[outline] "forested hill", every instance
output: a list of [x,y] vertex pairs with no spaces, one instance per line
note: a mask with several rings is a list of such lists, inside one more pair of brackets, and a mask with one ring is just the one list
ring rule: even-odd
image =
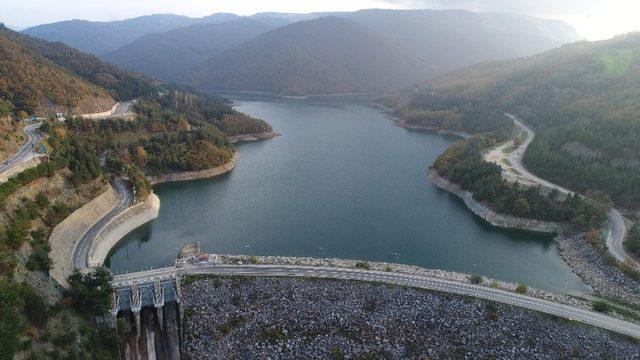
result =
[[271,92],[292,95],[322,94],[326,93],[383,92],[403,87],[425,74],[425,69],[400,48],[386,41],[367,28],[348,20],[336,17],[326,17],[297,23],[278,28],[212,58],[187,72],[183,78],[186,83],[202,89],[245,90]]
[[116,103],[108,91],[73,74],[40,54],[38,50],[25,45],[17,40],[23,36],[0,25],[0,113],[5,114],[11,111],[23,110],[29,113],[44,111],[53,112],[59,111],[82,112],[104,111]]
[[422,87],[389,100],[387,104],[394,107],[398,115],[411,123],[477,132],[496,128],[495,111],[508,111],[516,114],[535,128],[537,136],[524,157],[526,166],[538,175],[578,191],[599,190],[609,195],[622,207],[640,208],[640,34],[630,34],[605,41],[576,43],[535,56],[518,60],[487,63],[456,71],[428,82]]
[[51,61],[69,72],[97,85],[109,90],[111,96],[118,100],[128,100],[133,98],[152,94],[154,86],[152,80],[141,75],[102,61],[93,55],[81,52],[60,42],[49,42],[9,30],[0,30],[0,36],[4,36],[16,43],[29,48],[41,56]]

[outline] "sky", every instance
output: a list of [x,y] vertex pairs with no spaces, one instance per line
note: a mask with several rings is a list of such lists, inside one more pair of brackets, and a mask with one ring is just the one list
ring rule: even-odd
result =
[[637,19],[640,14],[640,0],[325,0],[321,1],[303,0],[107,0],[0,0],[0,21],[14,28],[24,28],[40,24],[73,19],[83,19],[97,21],[119,20],[144,15],[159,13],[171,13],[196,17],[200,17],[218,12],[227,12],[245,15],[268,11],[305,13],[323,11],[350,11],[368,8],[410,9],[465,9],[480,12],[509,12],[562,20],[570,24],[583,36],[589,40],[597,40],[609,38],[617,34],[640,30],[640,23]]

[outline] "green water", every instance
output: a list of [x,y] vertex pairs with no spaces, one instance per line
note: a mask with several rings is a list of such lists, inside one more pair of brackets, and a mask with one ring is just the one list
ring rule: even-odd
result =
[[460,200],[430,184],[425,170],[443,150],[457,138],[410,131],[395,127],[378,109],[345,100],[330,102],[259,100],[238,100],[239,110],[268,121],[282,136],[271,140],[237,145],[241,161],[232,172],[219,178],[161,185],[154,188],[161,200],[160,216],[154,221],[132,232],[113,251],[108,261],[114,273],[171,264],[180,245],[198,240],[204,250],[215,253],[353,258],[375,261],[390,261],[485,275],[510,281],[519,281],[534,287],[566,293],[576,293],[588,289],[562,260],[550,236],[502,230],[489,226],[469,212]]

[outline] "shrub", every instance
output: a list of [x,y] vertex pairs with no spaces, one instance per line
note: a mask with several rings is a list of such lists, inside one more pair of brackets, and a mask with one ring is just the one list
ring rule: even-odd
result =
[[592,304],[593,310],[599,312],[603,313],[607,313],[611,311],[611,307],[607,302],[603,301],[594,301]]
[[345,359],[344,353],[343,352],[340,348],[336,346],[331,349],[330,355],[330,359],[333,360],[341,360]]
[[362,261],[356,263],[355,267],[360,269],[369,270],[371,269],[371,267],[370,263]]
[[469,281],[473,284],[481,284],[483,281],[483,279],[481,275],[475,274],[473,274],[469,276]]
[[255,256],[250,256],[249,261],[250,264],[258,264],[259,262],[258,258]]
[[518,284],[518,285],[515,290],[517,293],[522,294],[526,294],[528,290],[528,287],[526,285],[522,284]]

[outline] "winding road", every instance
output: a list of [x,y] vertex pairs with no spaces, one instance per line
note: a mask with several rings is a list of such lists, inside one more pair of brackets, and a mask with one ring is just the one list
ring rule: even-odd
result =
[[[528,135],[526,140],[515,150],[506,157],[512,165],[513,169],[517,170],[520,174],[519,176],[524,177],[530,181],[550,189],[556,189],[561,193],[568,195],[574,194],[574,192],[536,176],[527,170],[522,163],[522,158],[524,153],[535,137],[535,132],[520,120],[517,116],[506,113],[506,115]],[[608,224],[606,243],[609,251],[619,262],[629,261],[640,269],[640,264],[625,251],[623,244],[626,237],[626,228],[624,219],[619,211],[615,209],[611,209],[607,214],[609,226]]]
[[111,110],[104,112],[100,113],[84,114],[80,115],[81,117],[91,119],[97,120],[101,119],[123,117],[131,114],[131,108],[135,102],[135,100],[131,100],[124,102],[119,102],[114,105]]
[[96,237],[102,228],[112,219],[130,206],[133,202],[133,194],[124,180],[120,179],[116,179],[114,182],[114,186],[118,197],[118,201],[115,207],[107,213],[94,224],[87,231],[76,245],[73,251],[73,259],[72,261],[73,267],[83,271],[88,268],[89,252]]
[[550,301],[486,286],[419,275],[348,268],[289,265],[230,265],[211,263],[206,263],[198,265],[191,265],[180,268],[172,267],[115,276],[113,284],[115,288],[129,286],[133,283],[148,283],[160,278],[189,274],[231,275],[236,276],[289,276],[311,278],[322,278],[363,281],[399,285],[479,298],[529,309],[584,323],[640,339],[640,325],[581,308]]
[[13,155],[6,160],[0,163],[0,178],[6,177],[4,176],[10,173],[13,169],[39,156],[34,152],[34,148],[38,145],[42,138],[41,134],[38,130],[41,124],[37,123],[38,124],[31,124],[24,127],[24,131],[28,138],[27,142],[22,145]]

